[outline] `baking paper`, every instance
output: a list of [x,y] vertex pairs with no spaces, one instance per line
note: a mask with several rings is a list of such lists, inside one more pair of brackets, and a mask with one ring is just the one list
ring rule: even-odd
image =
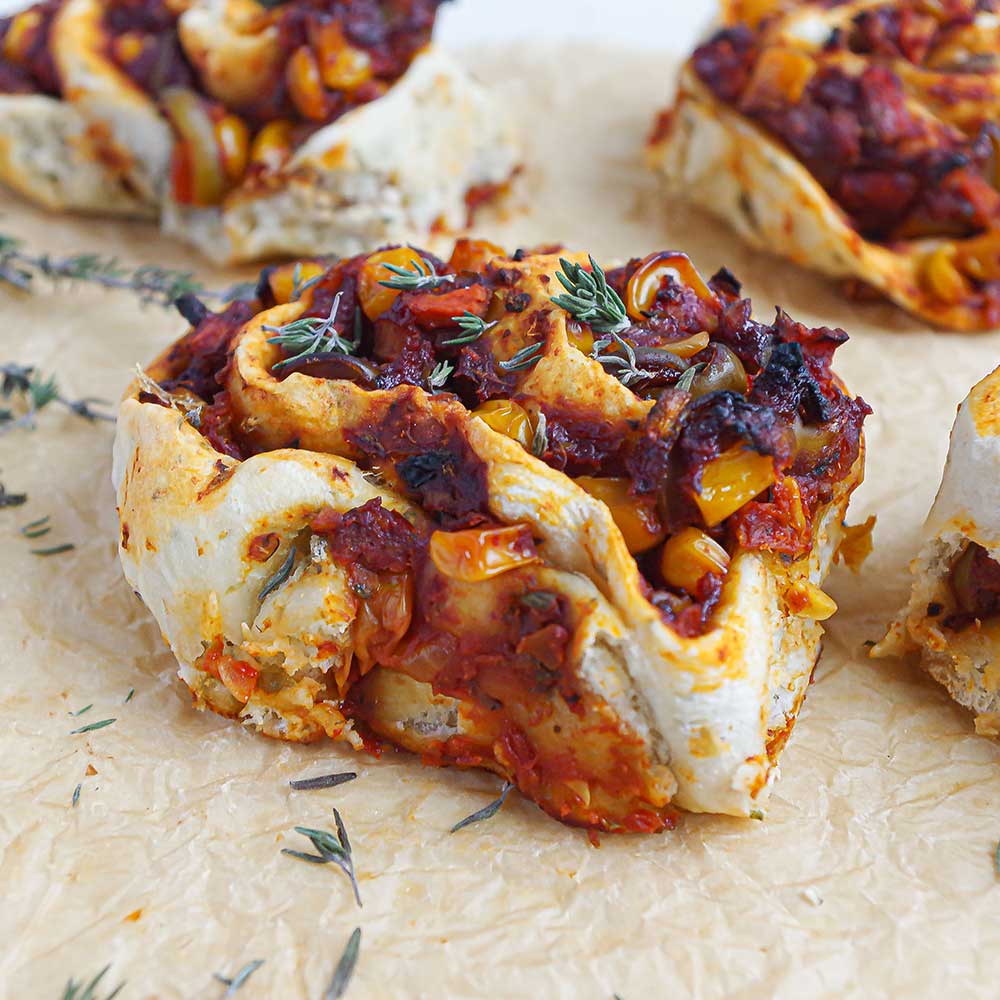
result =
[[[868,475],[853,504],[852,521],[878,513],[874,553],[859,577],[838,567],[828,588],[840,605],[764,822],[686,815],[674,833],[602,838],[599,849],[513,792],[496,818],[450,835],[452,824],[496,798],[499,782],[489,775],[430,769],[395,751],[375,760],[334,745],[289,746],[256,736],[221,718],[194,711],[151,618],[123,581],[116,557],[117,524],[109,478],[111,425],[89,424],[52,405],[38,416],[37,428],[0,437],[0,482],[31,499],[22,507],[0,510],[0,999],[59,998],[68,977],[90,977],[109,962],[108,987],[126,979],[122,1000],[221,997],[213,972],[230,976],[252,959],[265,960],[238,993],[239,1000],[321,997],[353,928],[362,928],[361,956],[347,997],[717,998],[996,997],[1000,966],[1000,886],[993,855],[1000,833],[1000,747],[973,733],[971,718],[910,665],[868,661],[863,643],[878,636],[907,593],[906,569],[939,478],[955,408],[972,384],[997,364],[1000,334],[934,334],[889,305],[851,305],[825,280],[743,247],[709,217],[664,202],[641,164],[640,147],[655,112],[668,100],[675,63],[648,52],[523,47],[465,54],[478,73],[501,90],[526,131],[529,167],[502,214],[482,220],[478,231],[510,247],[560,241],[608,261],[667,247],[688,250],[705,275],[726,264],[742,279],[762,318],[779,303],[799,320],[846,327],[853,339],[838,355],[838,371],[876,410],[868,425]],[[119,397],[137,362],[147,362],[184,329],[180,317],[119,293],[42,286],[32,298],[2,290],[2,358],[56,374],[67,396]],[[195,267],[211,288],[234,280],[144,225],[46,215],[4,196],[0,228],[39,250],[115,253],[124,263]],[[342,873],[280,855],[281,847],[308,848],[293,826],[333,827],[332,806],[340,808],[352,840],[363,905],[360,910]],[[357,770],[358,780],[326,791],[293,792],[290,778]],[[33,542],[18,529],[46,514],[53,530]],[[109,717],[117,721],[89,734],[70,736],[72,728]],[[29,549],[65,542],[75,550],[43,558]]]

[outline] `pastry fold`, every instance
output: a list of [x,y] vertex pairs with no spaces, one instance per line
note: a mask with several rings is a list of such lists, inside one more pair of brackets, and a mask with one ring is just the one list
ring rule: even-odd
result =
[[[681,253],[654,254],[605,274],[584,255],[521,251],[512,256],[484,242],[460,241],[449,263],[401,246],[325,267],[311,262],[264,271],[256,299],[213,314],[189,300],[180,304],[197,325],[138,378],[121,406],[114,460],[124,573],[155,616],[197,703],[275,737],[299,741],[338,738],[362,749],[396,744],[432,763],[489,768],[565,822],[607,830],[652,831],[671,825],[675,808],[748,816],[762,811],[781,751],[803,700],[832,602],[820,588],[842,536],[846,503],[862,476],[864,403],[850,396],[829,369],[843,332],[804,328],[780,312],[773,326],[755,322],[728,271],[706,284]],[[589,278],[619,315],[616,334],[570,310],[556,293]]]

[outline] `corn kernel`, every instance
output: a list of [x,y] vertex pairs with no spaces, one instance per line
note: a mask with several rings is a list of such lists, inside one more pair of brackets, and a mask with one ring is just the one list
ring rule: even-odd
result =
[[16,14],[12,19],[3,40],[3,56],[12,62],[17,63],[23,62],[26,57],[34,35],[41,25],[42,17],[39,11],[30,9]]
[[688,527],[671,537],[664,545],[660,561],[663,578],[669,585],[693,595],[697,594],[697,585],[707,572],[725,575],[730,565],[730,557],[724,548],[710,536],[696,527]]
[[943,245],[930,254],[923,263],[922,270],[923,285],[938,301],[951,305],[959,304],[969,296],[971,289],[953,262],[954,249]]
[[630,552],[636,554],[652,549],[665,537],[665,533],[657,515],[654,504],[651,500],[629,494],[630,479],[615,477],[596,477],[582,476],[575,479],[576,484],[592,496],[606,504]]
[[254,138],[251,148],[250,159],[252,163],[261,164],[271,170],[279,169],[289,157],[292,145],[291,140],[292,123],[286,120],[275,120],[263,126]]
[[694,495],[694,499],[707,525],[711,527],[719,524],[772,485],[776,480],[773,459],[738,445],[707,463],[702,471],[700,491]]
[[277,304],[286,304],[292,300],[296,282],[296,271],[298,271],[298,284],[301,286],[324,272],[324,267],[316,262],[306,261],[282,265],[275,268],[271,272],[268,279],[269,286]]
[[246,169],[249,153],[249,131],[245,122],[238,115],[228,114],[215,123],[214,127],[224,170],[230,182],[236,184],[242,179]]
[[358,296],[362,309],[367,317],[372,320],[377,319],[389,309],[400,293],[399,289],[386,287],[380,283],[392,278],[393,274],[383,266],[389,264],[409,269],[421,263],[420,255],[409,246],[375,252],[369,256],[362,267],[358,279]]
[[286,78],[291,99],[298,111],[306,118],[316,121],[323,121],[328,115],[328,105],[316,57],[308,46],[300,46],[292,55],[288,62],[286,70]]
[[805,580],[795,584],[786,591],[785,600],[791,612],[798,617],[818,621],[824,621],[831,617],[837,610],[837,604],[824,592],[809,580]]
[[435,531],[430,537],[429,554],[436,568],[445,576],[465,582],[480,582],[520,567],[539,561],[530,530],[526,524],[494,529],[471,529],[453,532]]
[[524,408],[511,400],[503,399],[486,401],[473,411],[473,416],[478,416],[494,430],[517,441],[527,450],[530,450],[532,439],[534,433],[530,416]]
[[634,321],[642,321],[652,309],[658,292],[668,276],[675,277],[683,284],[693,289],[699,297],[707,301],[715,298],[687,256],[681,253],[659,252],[647,256],[630,278],[626,288],[625,302],[628,313]]
[[351,91],[367,82],[372,76],[371,58],[366,51],[352,46],[345,37],[340,22],[334,21],[320,25],[313,33],[312,41],[319,67],[320,77],[327,88],[343,91]]

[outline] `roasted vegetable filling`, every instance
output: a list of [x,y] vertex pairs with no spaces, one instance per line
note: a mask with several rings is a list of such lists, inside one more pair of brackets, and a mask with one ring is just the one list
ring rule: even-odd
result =
[[[564,261],[552,275],[531,276],[541,257],[521,252],[510,258],[498,247],[479,241],[459,241],[448,263],[409,247],[391,248],[325,268],[318,264],[287,265],[263,271],[256,304],[237,303],[204,318],[174,350],[166,389],[200,398],[200,429],[220,452],[242,458],[258,450],[259,432],[234,420],[224,382],[234,339],[252,311],[292,300],[304,303],[302,317],[267,332],[281,353],[271,372],[279,381],[298,373],[321,379],[346,380],[369,392],[413,385],[415,393],[378,397],[363,425],[344,428],[350,457],[414,501],[445,531],[481,530],[492,521],[483,466],[469,445],[463,418],[452,410],[437,416],[420,402],[426,396],[460,400],[470,412],[606,504],[648,585],[648,596],[666,621],[684,637],[707,630],[732,559],[738,551],[770,551],[793,561],[811,552],[815,516],[858,460],[866,403],[845,393],[830,368],[834,350],[847,339],[842,331],[800,325],[779,310],[771,325],[755,321],[735,279],[725,270],[706,283],[682,254],[660,252],[608,272]],[[537,390],[536,368],[556,349],[570,352],[618,402],[610,411],[586,394]],[[527,550],[528,541],[509,540],[490,549],[497,560]],[[566,347],[556,347],[553,319],[565,319]],[[452,563],[481,557],[452,553]]]
[[[109,0],[102,4],[106,55],[123,73],[157,103],[174,130],[175,142],[171,172],[172,195],[182,205],[215,205],[238,185],[264,183],[267,175],[281,169],[296,148],[317,130],[354,108],[382,96],[429,42],[440,0],[295,0],[263,6],[251,0],[226,5],[228,41],[212,25],[208,41],[178,17],[179,9],[159,0]],[[64,2],[52,0],[0,20],[0,93],[61,93],[50,49],[50,32]]]
[[[995,112],[996,31],[989,19],[997,12],[994,0],[966,0],[937,4],[901,0],[854,11],[854,4],[811,4],[830,25],[826,39],[806,42],[794,26],[796,7],[765,17],[753,27],[741,23],[721,30],[694,53],[693,70],[717,98],[758,123],[790,150],[838,204],[856,230],[867,239],[891,245],[924,237],[965,241],[929,246],[917,276],[928,297],[948,305],[967,303],[983,309],[1000,304],[1000,243],[995,233],[1000,216],[999,130]],[[788,33],[780,30],[787,16]]]
[[947,612],[943,606],[933,606],[927,610],[930,617],[936,617],[943,614],[942,623],[946,628],[956,631],[967,629],[981,622],[996,618],[1000,613],[1000,564],[991,557],[985,548],[971,541],[954,563],[949,579],[950,593],[954,603],[953,609]]

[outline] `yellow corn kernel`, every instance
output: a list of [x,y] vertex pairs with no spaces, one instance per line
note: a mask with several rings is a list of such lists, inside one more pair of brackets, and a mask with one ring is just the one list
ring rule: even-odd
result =
[[632,275],[626,287],[625,303],[629,315],[633,320],[642,321],[652,309],[657,295],[665,279],[670,276],[677,278],[681,283],[693,289],[699,297],[707,301],[715,298],[686,254],[671,252],[659,252],[647,256]]
[[3,57],[15,63],[20,63],[26,58],[34,33],[40,26],[42,22],[42,15],[36,10],[30,9],[16,14],[12,19],[3,41]]
[[590,355],[593,350],[594,342],[594,337],[591,329],[572,320],[567,322],[566,330],[568,342],[574,347],[585,354]]
[[785,600],[791,612],[798,617],[818,621],[824,621],[831,617],[837,610],[837,604],[823,591],[809,580],[805,580],[795,584],[786,591]]
[[481,582],[522,566],[540,561],[528,525],[516,525],[508,527],[491,529],[471,529],[452,532],[436,531],[430,537],[429,554],[437,570],[445,576],[465,582]]
[[286,304],[292,300],[296,282],[296,270],[298,270],[298,283],[300,287],[307,282],[323,273],[326,268],[315,262],[305,261],[282,265],[275,268],[270,274],[268,280],[271,291],[277,304]]
[[636,554],[652,549],[666,536],[656,512],[654,503],[648,499],[635,496],[629,493],[630,479],[614,477],[596,477],[582,476],[575,479],[576,484],[592,496],[606,504],[630,552]]
[[220,152],[224,170],[229,180],[235,185],[243,178],[248,161],[250,140],[248,127],[241,118],[233,114],[227,114],[214,124],[214,129]]
[[250,162],[257,164],[261,164],[272,170],[279,169],[289,157],[291,150],[291,137],[292,123],[286,120],[275,120],[263,126],[254,138],[250,153]]
[[953,262],[954,248],[942,246],[930,254],[923,262],[921,274],[924,286],[938,301],[951,305],[959,304],[971,294],[971,288]]
[[800,101],[806,87],[818,68],[814,59],[802,50],[787,48],[770,48],[765,50],[758,61],[742,101],[749,104],[770,102],[775,100],[794,105]]
[[530,450],[534,430],[529,413],[517,403],[506,399],[498,399],[485,402],[473,410],[473,415],[479,417],[494,430],[517,441],[527,450]]
[[383,265],[389,264],[408,269],[422,266],[420,255],[409,246],[375,252],[369,256],[362,267],[358,279],[358,297],[363,311],[369,319],[376,320],[388,310],[400,293],[399,289],[386,287],[380,283],[393,277],[393,273]]
[[316,121],[323,121],[328,113],[328,104],[316,58],[309,46],[300,46],[292,55],[288,62],[286,70],[286,78],[291,99],[298,111],[306,118]]
[[710,335],[706,332],[702,331],[682,340],[662,345],[665,349],[684,359],[691,357],[705,349],[710,344]]
[[351,91],[367,82],[372,76],[371,58],[365,50],[353,47],[347,40],[339,22],[326,22],[317,28],[313,35],[313,47],[316,54],[321,78],[326,87],[342,91]]
[[776,482],[773,458],[740,446],[736,446],[707,463],[702,472],[700,491],[693,497],[707,525],[711,527],[719,524]]
[[707,572],[725,575],[730,565],[730,557],[724,548],[710,536],[696,527],[688,527],[673,536],[665,543],[661,556],[661,572],[667,584],[693,595],[697,593],[697,585]]

